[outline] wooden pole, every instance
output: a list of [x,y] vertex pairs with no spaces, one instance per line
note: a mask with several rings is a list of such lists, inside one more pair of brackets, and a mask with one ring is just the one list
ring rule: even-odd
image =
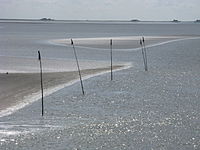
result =
[[40,73],[41,83],[41,87],[42,101],[42,117],[44,114],[44,108],[43,95],[43,78],[42,74],[43,76],[42,71],[42,65],[41,58],[40,51],[38,51],[38,57],[40,64]]
[[73,47],[74,55],[76,60],[78,72],[79,72],[80,82],[81,84],[82,94],[85,95],[83,83],[80,69],[78,60],[75,48],[73,40],[71,38],[71,44]]
[[146,48],[145,41],[144,36],[143,38],[142,36],[143,47],[144,45],[144,49],[145,63],[145,71],[148,71],[147,56]]
[[143,59],[145,71],[146,71],[146,63],[144,54],[144,50],[142,40],[140,38],[140,44],[141,46]]
[[112,48],[113,42],[111,38],[110,43],[110,50],[111,64],[111,82],[113,79],[113,61],[112,63],[113,59],[112,52]]

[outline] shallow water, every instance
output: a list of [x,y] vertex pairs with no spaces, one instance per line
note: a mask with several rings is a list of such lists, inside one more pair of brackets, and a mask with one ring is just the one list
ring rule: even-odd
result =
[[[79,83],[73,85],[65,88],[49,96],[45,97],[45,117],[40,117],[40,100],[24,108],[9,116],[0,118],[0,143],[2,149],[88,149],[180,149],[184,150],[193,149],[200,149],[200,118],[199,101],[200,97],[199,84],[200,86],[199,49],[199,39],[191,40],[179,41],[149,48],[147,52],[148,56],[149,72],[144,72],[141,51],[115,51],[114,56],[114,61],[131,62],[134,66],[132,68],[114,73],[114,81],[110,82],[110,74],[106,74],[86,80],[84,82],[86,95],[82,96]],[[127,36],[133,34],[139,35],[135,28],[147,27],[141,32],[145,35],[193,35],[191,34],[199,35],[199,29],[197,24],[187,25],[182,24],[158,25],[135,25],[130,24],[126,25],[116,24],[84,24],[82,29],[77,24],[73,24],[72,31],[76,29],[79,31],[70,34],[79,37],[118,36],[123,35]],[[57,24],[59,33],[51,30],[56,28],[56,24],[48,24],[44,31],[40,27],[45,25],[38,24],[30,32],[36,31],[31,37],[43,37],[40,39],[55,39],[62,35],[62,29],[68,25],[65,24]],[[32,47],[44,45],[44,52],[46,58],[72,58],[74,55],[68,53],[61,55],[62,52],[67,52],[72,50],[60,46],[31,43]],[[93,51],[86,49],[79,49],[79,57],[83,60],[109,60],[109,56],[106,51]],[[31,27],[24,25],[16,27],[20,29],[14,32],[11,30],[5,34],[15,34],[21,30],[26,30],[24,34],[30,34],[28,29]],[[27,44],[24,49],[15,49],[24,56],[34,57],[34,51],[30,51],[24,54]],[[14,49],[8,52],[3,50],[1,46],[2,55],[18,55],[18,53],[12,53]],[[39,35],[36,29],[46,34]],[[8,27],[14,26],[9,23]],[[111,27],[115,29],[110,32]],[[96,30],[91,27],[95,26]],[[67,27],[66,31],[70,31]],[[115,32],[118,28],[119,32]],[[31,23],[30,26],[35,26]]]
[[[16,68],[22,72],[28,68],[22,65],[17,65],[24,63],[30,66],[37,66],[36,62],[24,61],[27,58],[37,59],[37,51],[40,50],[43,58],[46,59],[59,59],[66,60],[70,60],[74,59],[73,51],[71,46],[65,46],[53,45],[48,42],[55,39],[84,38],[111,37],[119,37],[123,36],[127,37],[132,36],[200,36],[200,24],[194,23],[179,23],[181,24],[173,23],[160,24],[146,23],[112,23],[114,22],[106,23],[99,23],[95,22],[91,23],[83,22],[56,23],[35,23],[27,22],[21,23],[17,22],[7,23],[0,22],[0,41],[0,56],[4,56],[4,63],[1,59],[1,69],[5,68],[5,73],[6,71],[5,67],[10,65],[9,57],[25,58],[21,62],[17,63],[15,67],[12,62],[12,69]],[[81,48],[76,47],[79,60],[94,60],[105,61],[109,60],[109,55],[107,51],[102,51],[98,49],[90,49],[81,47]],[[122,40],[120,44],[114,41],[113,50],[117,48],[124,49],[122,47],[132,49],[130,48],[140,47],[136,40],[132,43],[130,40],[127,44],[127,40]],[[109,49],[109,42],[104,41],[103,45],[99,45],[99,47],[97,43],[97,48],[105,48]],[[120,55],[116,54],[114,60],[119,61],[124,61],[120,54],[124,52],[119,52]],[[56,66],[52,65],[47,66],[51,70],[55,69]],[[88,47],[92,47],[90,43]],[[69,64],[67,68],[71,68]],[[125,59],[125,61],[129,61],[130,60]],[[10,71],[10,68],[6,69]],[[37,70],[34,67],[33,70]]]
[[149,24],[111,23],[0,23],[3,28],[0,29],[0,55],[13,56],[28,57],[32,57],[37,58],[37,49],[41,50],[45,58],[72,58],[73,54],[71,48],[65,47],[61,47],[49,45],[49,43],[45,43],[49,40],[55,39],[74,38],[83,38],[108,37],[131,36],[173,36],[171,35],[178,36],[176,35],[183,36],[187,35],[196,36],[200,36],[200,24],[190,23],[192,24],[173,24],[175,23],[167,24]]
[[191,40],[187,41],[182,41],[148,49],[149,72],[144,72],[140,52],[133,52],[133,62],[134,66],[130,69],[114,73],[114,81],[111,82],[108,74],[93,78],[85,81],[86,95],[82,96],[79,83],[63,89],[45,98],[45,114],[44,118],[40,117],[40,100],[10,116],[1,118],[1,131],[5,133],[1,135],[1,147],[7,149],[27,149],[31,147],[31,149],[182,149],[184,150],[200,148],[199,128],[200,122],[199,100],[200,96],[199,86],[200,82],[199,73],[199,40]]

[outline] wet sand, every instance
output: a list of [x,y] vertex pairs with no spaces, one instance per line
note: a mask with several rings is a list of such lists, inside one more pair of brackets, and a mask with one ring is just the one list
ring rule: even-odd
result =
[[[0,73],[7,73],[5,72],[14,73],[37,73],[40,71],[39,68],[39,62],[36,56],[34,59],[34,57],[28,58],[30,57],[20,57],[4,56],[0,56]],[[76,61],[72,59],[71,60],[67,59],[55,59],[57,58],[51,59],[47,58],[43,58],[42,61],[43,71],[46,72],[65,72],[76,71],[77,69],[76,65]],[[97,61],[83,60],[79,60],[81,70],[90,69],[103,68],[106,66],[108,66],[108,62],[104,61]],[[119,64],[124,64],[122,63],[116,63]]]
[[[6,109],[7,108],[14,106],[23,101],[25,97],[34,93],[36,93],[41,90],[40,89],[40,74],[38,73],[11,73],[7,74],[5,73],[1,73],[0,76],[0,104],[1,102],[0,108],[0,112]],[[72,71],[70,72],[66,72],[48,73],[44,73],[43,75],[44,85],[44,89],[47,89],[55,87],[61,84],[67,83],[74,80],[79,78],[78,73],[77,71]],[[83,78],[85,76],[94,74],[107,71],[111,68],[107,67],[106,68],[90,69],[81,70]],[[118,69],[124,66],[115,66],[114,69]]]
[[[116,49],[120,50],[127,49],[132,49],[139,48],[140,46],[139,40],[140,40],[142,36],[130,36],[126,37],[115,37],[97,38],[75,38],[73,39],[76,46],[78,47],[82,47],[98,49],[109,49],[109,44],[111,38],[113,41],[113,48]],[[190,38],[190,36],[145,36],[146,45],[149,45],[161,43],[169,41],[177,40],[186,38]],[[70,45],[70,39],[57,39],[55,40],[51,40],[50,42],[52,43],[64,45]]]

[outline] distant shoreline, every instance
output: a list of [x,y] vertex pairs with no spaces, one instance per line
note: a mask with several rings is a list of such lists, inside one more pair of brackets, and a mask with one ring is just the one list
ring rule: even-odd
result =
[[44,20],[42,19],[44,18],[40,19],[12,19],[2,18],[1,17],[0,22],[39,22],[52,23],[57,22],[55,23],[60,22],[114,22],[112,23],[116,22],[129,23],[199,23],[195,20],[191,21],[182,21],[176,22],[169,20],[171,21],[150,21],[134,20],[83,20],[85,19],[79,20],[58,20],[49,18],[49,21],[48,19]]

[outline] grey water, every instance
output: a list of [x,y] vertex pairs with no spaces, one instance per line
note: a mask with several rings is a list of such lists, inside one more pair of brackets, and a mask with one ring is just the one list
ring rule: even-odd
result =
[[[102,23],[91,22],[89,23],[85,22],[57,23],[42,23],[26,22],[22,23],[18,22],[0,22],[0,55],[10,56],[27,57],[36,57],[36,52],[39,48],[43,53],[44,57],[51,58],[72,58],[71,49],[64,47],[49,45],[48,40],[56,39],[79,38],[83,38],[108,37],[131,36],[153,36],[182,35],[199,36],[200,32],[199,23],[183,23],[179,24],[175,23],[159,24],[151,23],[143,24],[145,23],[138,24],[140,23]],[[79,57],[84,59],[84,56],[79,56]]]
[[[45,97],[45,117],[40,117],[40,100],[8,116],[0,118],[0,143],[1,149],[73,149],[79,150],[108,149],[178,149],[187,150],[200,149],[200,109],[200,93],[199,89],[200,81],[200,48],[200,39],[191,39],[189,40],[179,41],[154,47],[148,48],[148,53],[149,72],[145,72],[142,60],[141,51],[117,51],[113,54],[116,61],[124,61],[133,63],[133,67],[122,71],[115,72],[113,82],[110,81],[110,76],[106,74],[88,79],[84,81],[86,96],[81,95],[79,82],[73,85],[65,88]],[[60,38],[91,37],[130,36],[137,35],[139,36],[180,35],[200,36],[200,31],[199,24],[191,23],[171,24],[161,24],[115,23],[110,23],[0,23],[0,55],[4,56],[25,57],[37,57],[36,53],[37,49],[42,49],[43,54],[46,58],[63,59],[73,59],[73,54],[70,49],[62,46],[48,44],[47,40]],[[97,51],[85,48],[86,49],[79,49],[79,58],[85,60],[110,60],[106,51]]]

